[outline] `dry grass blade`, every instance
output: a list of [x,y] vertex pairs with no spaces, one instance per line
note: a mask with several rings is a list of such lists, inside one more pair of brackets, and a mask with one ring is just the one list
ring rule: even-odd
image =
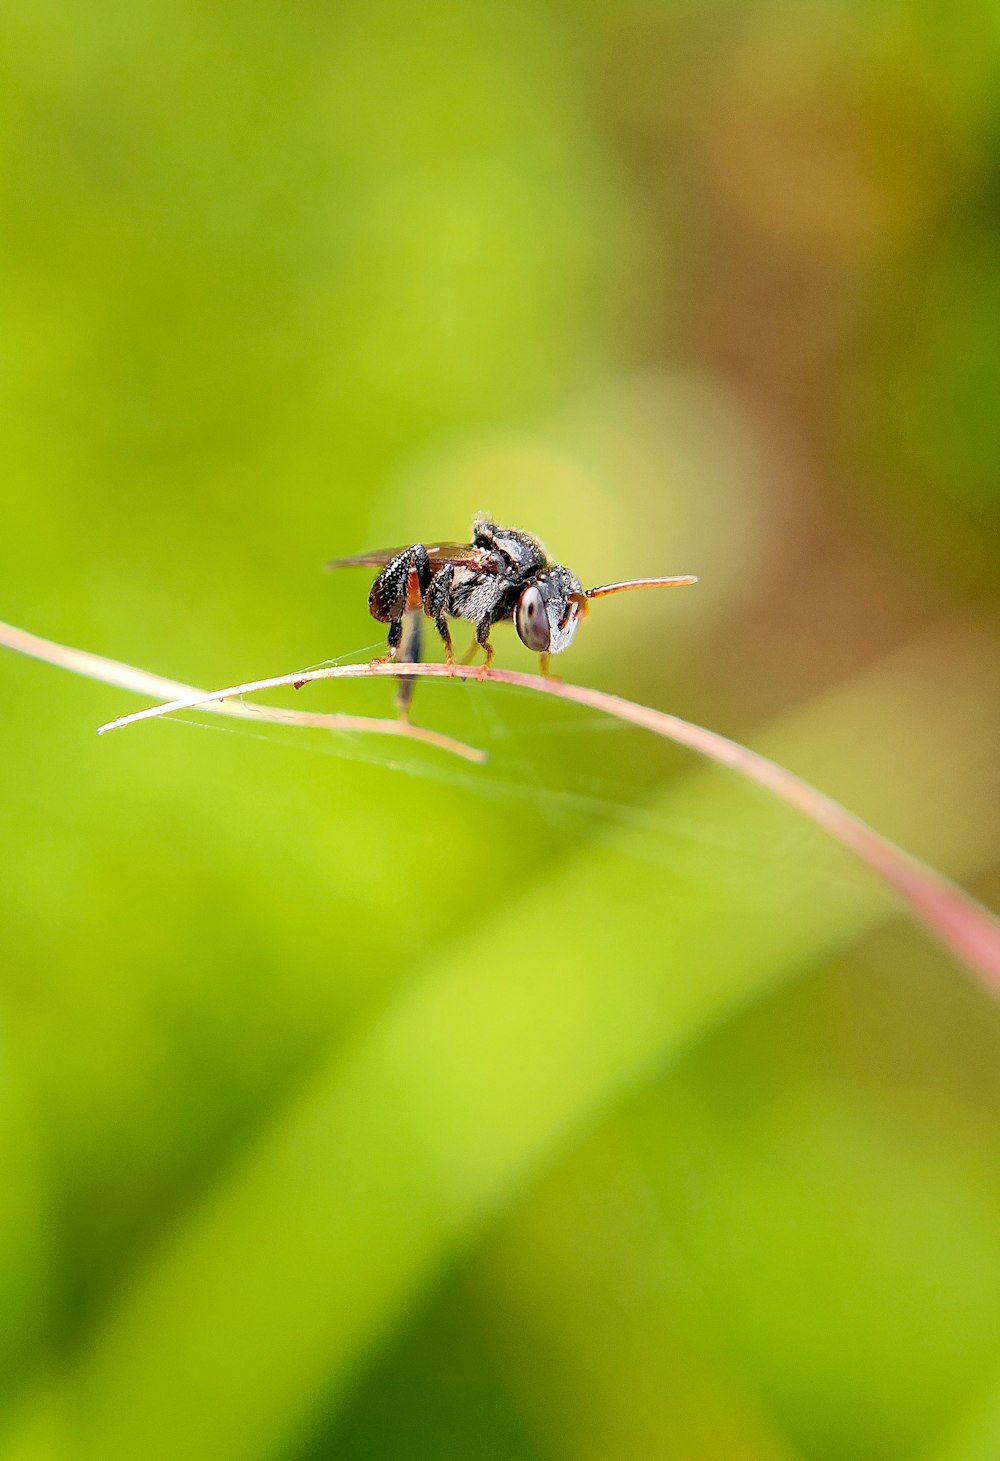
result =
[[338,666],[266,679],[225,688],[209,696],[185,697],[123,717],[100,728],[104,732],[146,719],[268,689],[318,680],[407,674],[428,678],[474,679],[542,693],[607,714],[677,742],[757,783],[808,817],[853,852],[891,886],[935,936],[986,983],[995,995],[1000,995],[1000,920],[951,881],[918,861],[819,790],[776,763],[719,734],[671,715],[608,693],[520,672],[435,664],[408,665],[400,664]]
[[218,703],[219,697],[187,685],[117,661],[50,641],[0,621],[0,645],[35,659],[44,661],[88,678],[146,695],[157,697],[171,696],[174,704],[201,705],[215,713],[235,718],[323,729],[398,737],[423,743],[475,763],[481,763],[488,759],[485,752],[430,729],[412,725],[397,718],[385,719],[289,710],[276,707],[247,705],[240,702]]

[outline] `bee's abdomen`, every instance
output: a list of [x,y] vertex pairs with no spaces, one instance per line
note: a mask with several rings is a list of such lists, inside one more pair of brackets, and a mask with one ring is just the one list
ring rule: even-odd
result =
[[390,622],[401,617],[404,612],[418,610],[431,577],[427,551],[423,544],[417,544],[398,555],[387,564],[372,585],[369,596],[369,609],[372,617],[381,622]]

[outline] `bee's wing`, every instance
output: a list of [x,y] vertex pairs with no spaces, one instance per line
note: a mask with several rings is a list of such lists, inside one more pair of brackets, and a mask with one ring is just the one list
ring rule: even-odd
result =
[[329,560],[323,565],[325,570],[332,571],[346,568],[367,566],[374,567],[383,567],[406,549],[400,548],[380,550]]
[[[447,563],[463,564],[482,570],[491,564],[490,553],[473,545],[443,542],[425,545],[431,568],[435,572]],[[323,567],[328,570],[356,567],[383,567],[415,545],[410,544],[393,548],[378,550],[328,561]]]

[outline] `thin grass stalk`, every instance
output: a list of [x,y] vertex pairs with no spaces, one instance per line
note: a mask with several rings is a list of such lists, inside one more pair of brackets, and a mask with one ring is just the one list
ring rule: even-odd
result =
[[344,665],[268,678],[228,687],[206,696],[184,697],[119,718],[99,728],[101,734],[137,722],[275,688],[324,680],[406,675],[432,679],[474,680],[540,693],[595,710],[671,740],[733,770],[778,797],[810,819],[862,860],[897,893],[932,934],[1000,998],[1000,920],[953,882],[913,857],[830,797],[779,764],[719,734],[678,717],[602,691],[516,671],[435,664],[392,664]]
[[488,758],[485,752],[428,728],[412,725],[398,718],[374,718],[291,710],[268,706],[250,706],[238,701],[217,704],[219,697],[191,686],[108,658],[53,642],[0,621],[0,644],[17,652],[91,679],[145,695],[203,706],[214,713],[236,718],[345,732],[397,737],[426,744],[474,763],[482,763]]

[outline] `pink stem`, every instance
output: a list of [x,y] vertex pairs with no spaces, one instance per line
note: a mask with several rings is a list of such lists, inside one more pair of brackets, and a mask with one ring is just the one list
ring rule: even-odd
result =
[[474,679],[534,691],[590,708],[668,738],[742,774],[806,815],[864,861],[908,903],[918,918],[962,961],[979,974],[996,995],[1000,995],[1000,922],[989,911],[952,882],[912,857],[829,797],[773,761],[717,733],[671,715],[601,691],[521,672],[435,664],[411,665],[392,663],[377,665],[345,665],[275,677],[226,688],[207,696],[187,697],[128,715],[101,727],[99,733],[167,713],[280,686],[318,680],[407,674],[427,678]]
[[275,707],[212,703],[220,698],[185,684],[85,651],[69,648],[0,621],[0,645],[89,678],[147,695],[176,697],[174,703],[205,705],[211,711],[232,717],[350,732],[395,736],[421,742],[476,763],[487,760],[486,753],[433,730],[412,725],[399,719],[377,719],[348,715],[293,711]]

